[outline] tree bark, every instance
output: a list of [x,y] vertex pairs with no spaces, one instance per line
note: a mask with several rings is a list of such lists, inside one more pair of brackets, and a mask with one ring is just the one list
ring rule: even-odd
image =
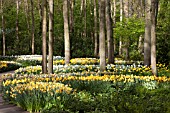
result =
[[42,19],[42,73],[45,74],[47,73],[47,53],[46,49],[47,49],[46,45],[47,43],[46,39],[47,31],[47,3],[46,2],[48,1],[44,0],[43,1],[43,5],[42,3],[43,7],[42,5],[43,12]]
[[68,1],[67,0],[63,0],[63,11],[64,25],[64,33],[65,47],[65,65],[68,65],[70,61],[70,40],[69,33],[68,18]]
[[42,20],[42,10],[40,9],[42,9],[41,5],[40,0],[38,0],[38,8],[39,12],[40,20]]
[[29,11],[28,0],[24,0],[25,9],[24,7],[25,11],[26,19],[27,25],[28,35],[30,38],[30,24],[29,19],[30,21],[29,16]]
[[138,51],[142,54],[143,52],[143,43],[142,45],[143,41],[143,36],[141,34],[139,37],[138,47]]
[[[129,37],[125,37],[124,36],[125,40],[123,43],[123,49],[122,47],[124,54],[125,52],[125,60],[128,60],[129,58]],[[123,7],[124,11],[123,9],[125,19],[126,21],[124,22],[128,23],[128,19],[130,15],[131,15],[129,11],[130,11],[129,8],[129,0],[126,0],[122,3],[124,4]]]
[[[116,5],[116,0],[114,0],[114,7],[113,5],[114,9],[113,18],[114,27],[116,27],[116,8],[117,10]],[[116,51],[116,38],[114,36],[114,51]]]
[[153,75],[157,75],[156,60],[156,12],[155,14],[156,11],[156,7],[155,9],[157,0],[151,0],[151,66]]
[[54,37],[53,39],[54,35],[53,37],[54,23],[54,0],[49,0],[49,51],[48,66],[48,73],[53,73],[53,43]]
[[106,34],[107,38],[108,54],[108,62],[109,64],[114,63],[113,52],[114,54],[113,49],[114,51],[113,46],[113,35],[112,22],[113,24],[111,16],[111,11],[110,6],[111,8],[110,1],[111,0],[105,0],[106,10],[106,31],[107,33],[106,32],[107,36]]
[[[123,0],[120,0],[120,22],[124,21],[123,20]],[[122,37],[120,35],[119,44],[119,55],[122,55]]]
[[4,5],[3,4],[3,0],[1,0],[1,11],[2,25],[2,31],[3,43],[2,41],[3,45],[2,43],[3,47],[3,56],[7,55],[6,54],[6,44],[5,39],[6,41],[5,36],[5,21],[3,11]]
[[100,12],[100,27],[99,42],[99,47],[100,61],[100,70],[101,72],[105,70],[106,68],[106,54],[105,39],[105,0],[100,0],[100,10],[99,8]]
[[81,10],[80,8],[81,12],[81,16],[83,14],[84,4],[84,0],[81,0]]
[[87,8],[86,10],[87,5],[86,0],[84,0],[84,34],[83,32],[85,39],[87,36],[87,11],[86,13]]
[[74,33],[74,27],[73,29],[74,23],[74,11],[73,13],[74,9],[74,0],[70,0],[69,3],[69,10],[70,8],[69,13],[69,18],[70,32],[70,36],[74,34],[73,31]]
[[[41,4],[40,0],[38,0],[38,7],[40,20],[39,22],[40,26],[39,29],[43,29],[42,28],[42,2]],[[40,37],[42,35],[42,31],[40,30],[39,30],[38,34],[39,34]]]
[[149,66],[150,66],[151,62],[151,11],[150,13],[151,9],[151,0],[146,0],[145,3],[146,1],[145,6],[145,30],[144,45],[144,65]]
[[97,57],[98,55],[98,42],[97,29],[97,11],[96,0],[93,0],[94,8],[94,56]]
[[33,0],[30,0],[31,4],[31,9],[32,23],[32,27],[31,32],[32,42],[31,46],[32,44],[31,48],[32,46],[32,55],[34,55],[35,51],[34,53],[35,49],[35,45],[34,47],[35,41],[34,35],[35,31],[34,18],[34,5]]
[[16,10],[17,8],[16,17],[16,39],[19,40],[19,27],[18,26],[19,20],[18,15],[19,17],[19,0],[16,0]]

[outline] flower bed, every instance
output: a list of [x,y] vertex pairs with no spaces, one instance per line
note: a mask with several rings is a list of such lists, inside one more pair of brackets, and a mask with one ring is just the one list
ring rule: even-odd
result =
[[[133,64],[134,65],[122,65],[118,64],[114,65],[107,65],[105,72],[100,72],[99,65],[93,65],[98,63],[98,59],[88,58],[81,58],[71,59],[72,65],[64,66],[64,58],[56,58],[54,62],[59,61],[58,65],[54,65],[54,70],[55,74],[41,74],[41,66],[29,66],[20,68],[14,72],[16,74],[8,74],[2,76],[2,93],[3,97],[6,101],[11,102],[21,107],[26,110],[31,112],[54,113],[65,112],[72,113],[79,112],[100,113],[133,112],[147,112],[152,113],[158,112],[165,113],[170,112],[169,106],[170,104],[170,69],[162,64],[157,64],[158,72],[158,76],[153,76],[151,73],[151,68],[146,66]],[[1,66],[6,68],[6,63]]]
[[32,74],[18,75],[17,74],[13,75],[8,74],[3,76],[2,88],[3,96],[6,100],[14,103],[31,112],[42,112],[46,113],[55,112],[98,112],[100,113],[105,112],[107,113],[119,111],[121,112],[125,111],[136,112],[150,112],[155,111],[165,113],[163,112],[168,112],[170,95],[170,88],[169,81],[170,83],[170,78],[166,77],[146,76],[124,75],[109,75],[99,76],[101,75],[93,76],[94,75],[88,76],[58,76],[57,74],[45,75],[40,75],[42,74],[36,75]]
[[[70,60],[70,64],[73,65],[99,65],[100,60],[96,58],[73,58]],[[143,64],[143,61],[136,61],[130,60],[132,61],[126,61],[120,58],[115,58],[115,64],[131,65],[134,64],[139,65]],[[53,64],[56,65],[64,65],[65,64],[65,60],[63,59],[58,59],[54,60]]]
[[[105,74],[116,74],[121,75],[119,74],[128,75],[132,75],[130,74],[141,76],[147,76],[152,75],[151,70],[151,68],[149,67],[144,66],[140,65],[107,65],[106,70],[104,73]],[[69,66],[61,65],[54,65],[54,73],[57,74],[68,74],[68,73],[72,75],[87,75],[94,74],[96,75],[100,73],[100,69],[99,65],[67,65]],[[16,71],[17,74],[32,74],[30,73],[37,74],[41,74],[41,66],[28,66],[30,67],[22,68],[21,68],[17,70]],[[158,76],[170,76],[169,73],[170,73],[170,69],[168,69],[165,65],[161,64],[157,64],[158,72]]]
[[[20,55],[18,56],[0,56],[0,61],[15,61],[22,64],[22,67],[30,66],[34,66],[41,65],[42,59],[42,55]],[[63,57],[59,56],[53,56],[54,61],[59,61],[57,60],[65,59]],[[47,58],[48,60],[48,57]]]

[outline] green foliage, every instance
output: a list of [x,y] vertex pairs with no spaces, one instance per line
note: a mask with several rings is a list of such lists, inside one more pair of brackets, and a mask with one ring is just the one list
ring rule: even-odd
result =
[[[87,1],[86,12],[86,22],[85,24],[84,11],[81,14],[81,1],[75,1],[73,15],[74,19],[74,23],[72,31],[70,25],[71,53],[71,57],[89,57],[94,56],[94,41],[93,37],[94,33],[93,6],[91,1]],[[31,30],[27,28],[26,15],[24,12],[24,4],[20,5],[19,18],[19,40],[16,40],[16,34],[15,30],[16,26],[16,5],[14,1],[8,1],[10,0],[4,2],[4,13],[6,32],[6,51],[7,55],[31,54]],[[137,52],[138,48],[137,47],[138,44],[134,44],[138,41],[139,36],[144,34],[144,17],[138,17],[134,14],[133,16],[128,18],[124,18],[123,22],[119,22],[120,18],[119,5],[116,12],[116,25],[114,25],[114,38],[116,38],[117,46],[115,53],[116,56],[118,53],[118,40],[121,35],[123,42],[129,42],[129,45],[134,45],[129,47],[130,59],[142,59],[143,56]],[[157,22],[157,61],[164,63],[169,64],[170,50],[169,51],[170,45],[169,30],[169,24],[170,13],[166,11],[170,8],[169,1],[163,0],[159,0],[160,5]],[[62,0],[54,1],[55,10],[54,17],[54,55],[59,55],[64,56],[64,40],[63,15]],[[42,40],[42,29],[40,17],[38,7],[38,2],[34,1],[35,6],[34,10],[35,26],[35,54],[41,54]],[[0,31],[0,43],[2,43],[2,34]],[[99,8],[97,3],[97,16],[99,16],[98,8]],[[86,38],[84,35],[85,27],[86,25]],[[30,28],[31,26],[31,17],[29,17]],[[2,51],[2,45],[0,48]],[[3,54],[1,50],[0,54]],[[1,22],[1,17],[0,20]],[[47,35],[48,37],[48,32]]]
[[167,12],[168,9],[170,9],[170,6],[169,1],[167,1],[161,0],[160,3],[160,10],[158,14],[157,29],[157,56],[158,62],[166,63],[167,65],[170,64],[170,38],[168,37],[170,37],[169,33],[170,35],[170,30],[169,26],[170,22],[170,12]]
[[13,56],[0,56],[0,61],[14,61],[18,58],[17,57]]
[[41,65],[41,61],[37,60],[17,60],[18,63],[19,61],[20,65],[21,63],[23,67],[30,66],[34,66]]
[[116,38],[123,37],[122,39],[125,41],[128,39],[126,38],[130,38],[134,40],[138,40],[138,37],[144,33],[144,22],[142,18],[138,18],[134,16],[134,17],[129,18],[125,20],[122,21],[124,22],[117,22],[116,24],[116,28],[113,30],[115,30],[114,34]]
[[139,61],[143,61],[142,58],[143,60],[143,55],[141,55],[141,54],[138,50],[134,50],[130,52],[129,55],[131,60]]
[[[170,103],[170,93],[169,86],[167,87],[160,86],[159,89],[149,90],[143,87],[139,84],[135,84],[127,89],[126,90],[122,89],[117,92],[118,91],[113,92],[101,93],[90,93],[85,91],[81,91],[70,96],[65,98],[65,103],[63,103],[64,109],[63,107],[63,112],[66,111],[71,113],[73,112],[77,112],[96,113],[133,113],[160,113],[166,113],[170,111],[169,107]],[[56,109],[58,108],[54,106],[52,107],[54,108],[48,111],[50,113],[54,113],[54,111],[58,113],[60,110]]]
[[[4,61],[4,63],[0,61],[0,73],[3,72],[14,70],[15,70],[21,67],[21,64],[16,62],[12,62]],[[5,65],[4,66],[4,64],[5,64]]]
[[91,94],[96,93],[105,93],[110,91],[114,89],[111,88],[111,84],[107,81],[67,81],[64,83],[69,84],[73,87],[71,88],[77,89],[77,91],[85,91],[91,93]]
[[[128,19],[124,19],[123,22],[118,22],[116,23],[116,27],[114,29],[114,37],[118,40],[121,36],[123,44],[122,48],[125,48],[127,46],[129,50],[130,56],[129,54],[130,59],[135,60],[142,60],[142,56],[143,57],[138,51],[138,43],[135,42],[138,42],[140,36],[143,36],[144,32],[144,20],[143,18],[139,18],[135,16],[129,18]],[[125,57],[125,55],[121,56],[124,57]],[[128,45],[125,44],[128,43]]]

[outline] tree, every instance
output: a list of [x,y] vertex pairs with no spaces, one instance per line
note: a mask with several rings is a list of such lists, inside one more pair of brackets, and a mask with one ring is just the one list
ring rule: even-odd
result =
[[83,14],[83,19],[82,19],[84,23],[84,27],[83,36],[85,39],[87,36],[87,10],[86,12],[87,8],[86,9],[87,5],[86,0],[83,0],[83,6],[84,4],[83,8],[84,16]]
[[64,25],[64,38],[65,44],[64,42],[65,46],[65,64],[68,65],[70,61],[70,40],[69,33],[68,18],[68,1],[67,0],[63,0],[63,11]]
[[30,18],[28,17],[30,17],[29,13],[29,9],[28,0],[24,0],[24,8],[26,17],[27,27],[28,32],[28,36],[30,36],[30,21],[29,23]]
[[31,9],[32,23],[32,27],[31,31],[33,32],[31,32],[32,36],[31,34],[32,38],[32,45],[31,43],[32,47],[31,45],[32,49],[32,54],[34,54],[34,47],[35,49],[34,45],[35,41],[33,40],[35,40],[34,35],[35,30],[34,23],[34,5],[33,0],[30,0],[31,4]]
[[3,9],[4,5],[3,7],[3,0],[1,0],[1,11],[2,25],[2,31],[3,43],[2,41],[3,45],[2,43],[3,47],[3,56],[7,55],[6,54],[6,49],[5,36],[5,22]]
[[18,26],[19,22],[19,17],[18,19],[19,11],[19,0],[16,0],[16,11],[17,9],[16,18],[16,39],[19,40],[19,24]]
[[151,66],[153,75],[157,75],[156,62],[156,12],[155,14],[156,10],[156,4],[157,0],[151,0]]
[[[114,11],[113,14],[113,18],[114,28],[116,25],[116,8],[117,10],[116,6],[116,2],[117,4],[116,0],[112,1],[114,2],[113,7]],[[114,51],[116,51],[116,38],[114,36]]]
[[54,23],[53,21],[55,20],[53,20],[54,16],[54,0],[49,0],[49,50],[48,65],[48,73],[53,73],[53,43],[54,37],[53,39],[54,35],[53,37]]
[[[124,21],[123,20],[123,0],[120,0],[120,22]],[[122,55],[122,37],[120,35],[119,44],[119,55]]]
[[73,28],[74,24],[74,11],[73,13],[74,9],[74,5],[75,1],[74,0],[70,0],[69,3],[69,22],[70,30],[69,28],[70,32],[70,37],[73,37],[74,33],[74,26]]
[[98,55],[98,42],[97,29],[97,13],[96,9],[97,11],[96,0],[93,0],[94,8],[94,44],[95,42],[94,47],[94,56],[97,57]]
[[100,61],[100,70],[101,72],[105,70],[106,68],[106,54],[105,39],[105,0],[100,0],[100,4],[99,2],[100,8],[99,6],[100,10],[99,8],[100,12],[99,16],[100,18],[100,27],[99,42],[99,47]]
[[151,62],[151,43],[150,45],[151,41],[151,11],[150,13],[151,9],[151,0],[146,0],[145,3],[145,30],[144,45],[144,65],[149,66],[150,66]]
[[43,74],[47,73],[47,54],[46,49],[47,47],[46,48],[47,40],[46,42],[47,28],[47,18],[46,20],[47,16],[47,13],[46,15],[47,11],[47,4],[46,6],[47,2],[46,4],[47,1],[45,0],[41,1],[43,2],[42,5],[43,5],[42,8],[43,13],[42,18],[42,73],[45,73]]
[[[124,18],[126,25],[128,23],[128,19],[130,14],[129,11],[130,13],[129,7],[130,1],[128,0],[127,0],[123,1],[124,6],[123,4],[123,6],[124,12],[123,10],[124,14],[125,20]],[[128,60],[129,58],[129,37],[127,36],[124,37],[123,46],[123,53],[125,53],[125,60]]]
[[38,7],[40,20],[42,20],[42,10],[40,9],[42,9],[41,5],[40,0],[38,0]]
[[112,23],[111,12],[110,5],[111,7],[110,2],[110,0],[105,0],[106,10],[106,25],[107,39],[108,53],[108,63],[113,63],[114,61],[113,54],[114,52],[113,49],[114,51],[113,46],[113,34]]

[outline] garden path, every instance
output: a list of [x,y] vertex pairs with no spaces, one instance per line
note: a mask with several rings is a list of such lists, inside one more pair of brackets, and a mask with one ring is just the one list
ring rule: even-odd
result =
[[10,71],[8,71],[6,72],[0,73],[0,76],[3,75],[11,73],[12,74],[16,71],[14,70]]
[[[22,108],[15,106],[17,105],[11,104],[5,103],[5,102],[2,97],[2,94],[0,94],[0,113],[29,113],[28,111],[24,111]],[[14,73],[14,71],[7,71],[9,72],[0,73],[0,83],[1,81],[1,75],[7,74],[10,73]]]

